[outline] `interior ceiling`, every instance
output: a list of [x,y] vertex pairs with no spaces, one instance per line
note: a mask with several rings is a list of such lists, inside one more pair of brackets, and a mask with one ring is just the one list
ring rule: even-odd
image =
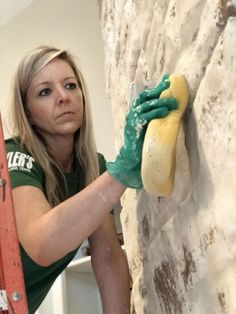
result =
[[18,14],[35,0],[0,0],[0,26],[2,26],[5,24],[12,18]]

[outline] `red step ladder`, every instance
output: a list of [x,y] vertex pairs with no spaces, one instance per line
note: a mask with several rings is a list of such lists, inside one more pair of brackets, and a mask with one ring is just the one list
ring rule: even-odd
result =
[[1,117],[0,113],[0,313],[17,314],[28,314],[28,308],[23,275],[21,258],[20,253],[16,225],[10,181],[8,170],[5,145]]

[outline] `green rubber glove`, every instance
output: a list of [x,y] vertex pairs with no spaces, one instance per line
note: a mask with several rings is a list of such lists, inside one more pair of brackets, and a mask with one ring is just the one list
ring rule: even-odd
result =
[[142,92],[139,95],[133,102],[132,107],[127,116],[124,134],[124,144],[114,162],[106,162],[107,169],[111,176],[115,177],[119,181],[125,185],[132,188],[141,189],[143,186],[140,173],[141,169],[141,162],[143,142],[148,123],[153,119],[166,117],[169,113],[169,111],[174,110],[178,108],[178,104],[177,100],[173,98],[163,99],[159,99],[159,97],[163,91],[169,87],[169,81],[167,76],[164,77],[161,83],[152,89],[146,89]]

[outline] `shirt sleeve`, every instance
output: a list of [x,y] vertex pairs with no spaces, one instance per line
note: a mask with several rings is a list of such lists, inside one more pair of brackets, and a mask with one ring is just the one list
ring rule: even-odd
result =
[[9,142],[11,143],[6,143],[8,169],[10,177],[12,189],[19,186],[26,186],[28,185],[37,187],[43,191],[44,181],[44,176],[42,171],[40,167],[32,156],[28,153],[22,149],[21,145],[14,142]]
[[99,167],[100,175],[106,171],[107,170],[106,167],[106,161],[103,155],[99,153],[98,152]]

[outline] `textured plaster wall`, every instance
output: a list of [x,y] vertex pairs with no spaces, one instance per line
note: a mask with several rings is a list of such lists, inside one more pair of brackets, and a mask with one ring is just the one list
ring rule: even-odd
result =
[[171,197],[152,197],[143,190],[139,192],[129,189],[123,198],[122,220],[126,249],[133,281],[132,300],[132,313],[145,314],[168,313],[205,313],[209,314],[222,313],[236,313],[236,167],[235,163],[236,149],[236,105],[236,17],[227,18],[222,8],[221,1],[200,0],[99,0],[106,61],[106,84],[108,97],[112,107],[117,151],[122,143],[124,121],[131,99],[130,82],[135,81],[136,92],[145,86],[151,87],[158,82],[164,73],[178,72],[184,74],[187,80],[190,92],[190,100],[178,141],[175,190]]

